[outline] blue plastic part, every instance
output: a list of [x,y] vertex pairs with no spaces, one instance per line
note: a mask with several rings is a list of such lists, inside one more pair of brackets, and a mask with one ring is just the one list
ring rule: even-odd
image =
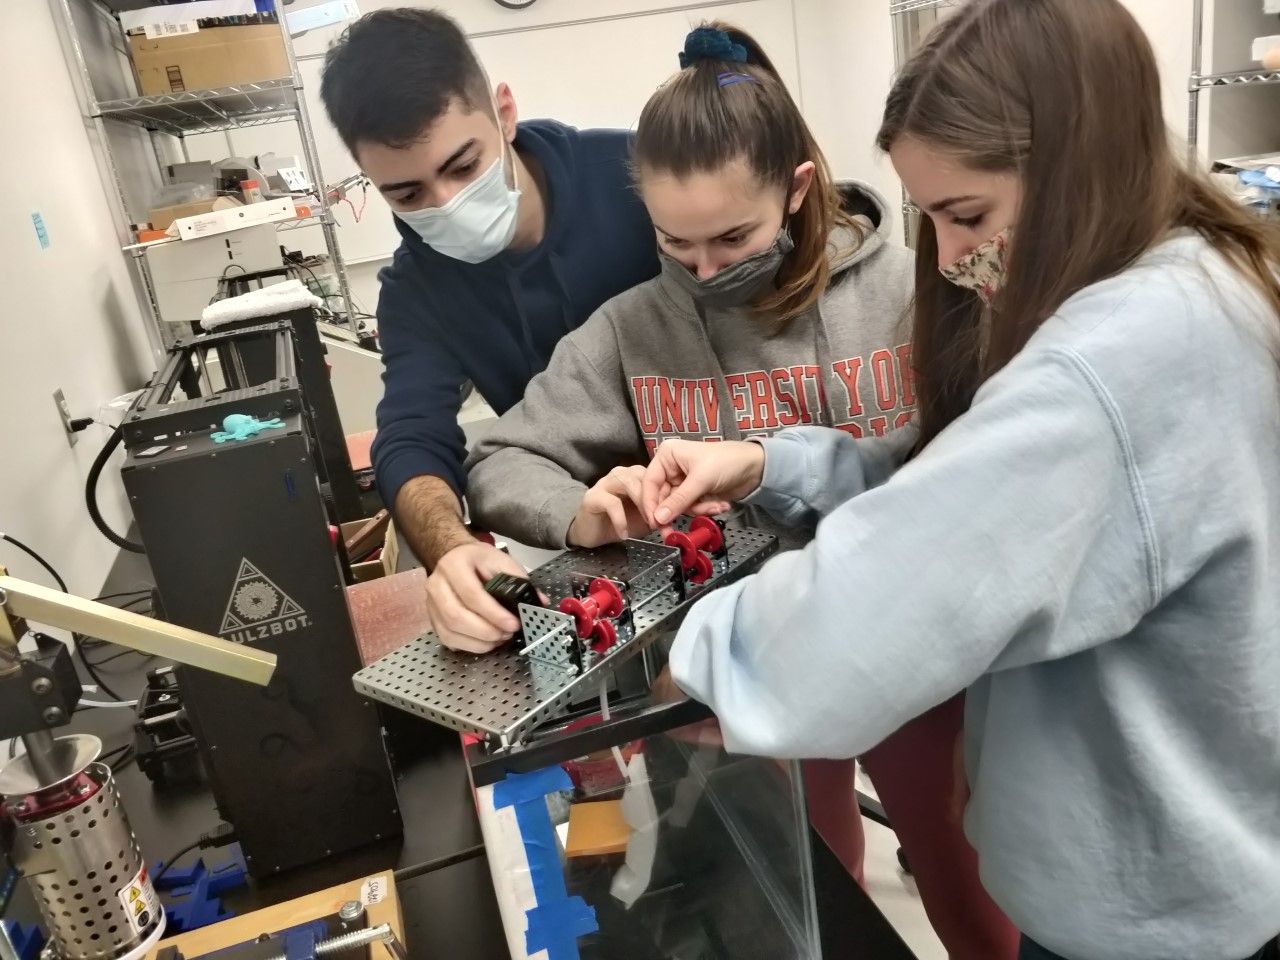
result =
[[15,948],[19,960],[38,960],[41,951],[45,943],[45,937],[37,925],[25,927],[15,921],[5,920],[0,920],[0,925],[3,925],[10,941]]
[[245,885],[246,873],[239,845],[235,844],[228,848],[233,855],[225,862],[209,868],[201,857],[188,869],[173,868],[156,882],[157,889],[169,895],[165,908],[170,931],[175,934],[194,930],[234,916],[234,912],[225,910],[219,897],[225,892]]
[[[312,920],[273,934],[269,937],[273,941],[284,941],[285,954],[288,960],[315,960],[315,944],[329,937],[328,924],[323,920]],[[243,942],[190,960],[208,960],[244,946]]]
[[[315,949],[317,941],[317,936],[313,930],[300,930],[285,936],[285,954],[286,960],[315,960]],[[320,939],[324,939],[324,933],[320,933]]]

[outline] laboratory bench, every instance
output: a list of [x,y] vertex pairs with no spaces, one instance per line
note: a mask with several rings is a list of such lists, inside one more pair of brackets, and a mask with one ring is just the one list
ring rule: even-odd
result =
[[[581,957],[614,960],[696,956],[778,959],[797,955],[795,945],[810,936],[820,942],[822,957],[914,960],[911,952],[817,834],[800,826],[799,795],[782,764],[751,758],[734,758],[684,741],[679,735],[647,737],[643,749],[665,837],[643,900],[630,915],[609,897],[614,867],[604,860],[569,861],[564,871],[570,892],[583,897],[601,916],[601,933],[580,940]],[[495,889],[494,849],[483,849],[492,825],[481,831],[481,816],[492,815],[491,786],[473,790],[459,733],[392,711],[389,720],[405,835],[229,891],[222,903],[238,915],[375,873],[395,870],[408,955],[416,960],[508,960],[510,953]],[[210,789],[199,779],[154,786],[132,762],[117,773],[118,788],[147,863],[166,859],[221,823]],[[132,709],[89,709],[77,713],[66,732],[94,733],[108,750],[132,741]],[[157,664],[131,653],[111,663],[103,678],[125,696],[145,685],[145,670]],[[148,582],[143,558],[128,557],[114,572],[104,593]],[[6,917],[31,923],[38,917],[21,883]],[[676,817],[682,782],[696,776],[704,798]],[[743,862],[743,849],[774,876],[775,883],[753,883],[748,875],[761,865]],[[225,849],[188,854],[180,863],[225,861]],[[694,952],[669,952],[672,941]]]

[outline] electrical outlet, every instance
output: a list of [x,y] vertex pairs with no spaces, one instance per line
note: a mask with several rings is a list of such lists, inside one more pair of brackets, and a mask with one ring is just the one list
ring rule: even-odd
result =
[[72,429],[71,422],[72,418],[70,408],[65,398],[64,391],[60,388],[54,391],[53,396],[60,417],[69,442],[69,446],[74,447],[78,441],[78,434]]

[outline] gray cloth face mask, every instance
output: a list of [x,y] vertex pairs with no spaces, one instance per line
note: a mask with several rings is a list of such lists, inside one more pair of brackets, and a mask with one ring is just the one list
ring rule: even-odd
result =
[[663,273],[704,307],[715,309],[724,309],[740,307],[752,301],[760,292],[773,283],[786,255],[795,248],[787,230],[781,229],[770,246],[722,270],[710,278],[700,279],[684,265],[660,250],[659,257]]

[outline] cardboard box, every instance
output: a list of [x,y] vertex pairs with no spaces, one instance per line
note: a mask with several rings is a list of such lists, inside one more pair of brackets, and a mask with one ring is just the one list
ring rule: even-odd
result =
[[288,60],[279,26],[272,24],[249,25],[205,28],[189,34],[151,39],[142,34],[131,34],[129,40],[141,94],[146,96],[227,86],[290,76]]
[[[393,523],[388,525],[383,542],[382,551],[378,559],[352,564],[352,573],[357,583],[363,583],[395,574],[398,557],[398,542]],[[368,520],[359,520],[341,524],[339,536],[344,541],[352,536],[366,524]]]
[[154,208],[149,212],[148,217],[153,230],[166,231],[174,221],[178,219],[202,215],[213,211],[219,198],[215,198]]
[[200,238],[267,223],[293,219],[297,216],[296,209],[291,198],[274,199],[252,204],[235,205],[222,209],[222,202],[229,198],[219,198],[216,209],[198,215],[175,220],[171,226],[170,233],[175,227],[178,236],[185,240]]

